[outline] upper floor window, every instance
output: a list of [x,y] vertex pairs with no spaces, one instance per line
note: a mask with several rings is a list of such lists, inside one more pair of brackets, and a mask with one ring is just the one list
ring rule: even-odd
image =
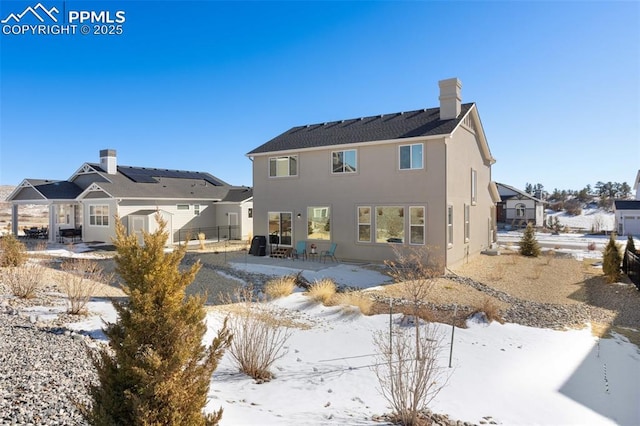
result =
[[200,205],[198,204],[194,204],[194,215],[199,216],[200,214]]
[[471,169],[471,202],[474,206],[475,205],[477,201],[477,171],[473,169]]
[[89,224],[95,226],[109,226],[109,205],[89,205]]
[[269,176],[272,177],[297,176],[297,156],[282,156],[280,157],[273,157],[269,158]]
[[357,171],[356,154],[356,150],[346,150],[342,151],[332,151],[332,173],[354,173]]
[[421,142],[420,144],[402,145],[399,147],[399,151],[400,169],[423,169],[423,145]]
[[188,204],[177,204],[176,206],[177,210],[189,210],[190,208]]

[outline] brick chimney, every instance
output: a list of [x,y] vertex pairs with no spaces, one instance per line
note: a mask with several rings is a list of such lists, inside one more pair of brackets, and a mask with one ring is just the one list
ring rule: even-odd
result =
[[457,118],[461,111],[461,92],[462,84],[459,79],[455,78],[448,79],[439,81],[440,94],[439,98],[440,102],[440,119],[443,120],[453,119]]
[[117,164],[116,151],[111,149],[100,150],[100,164],[101,168],[109,174],[117,174]]

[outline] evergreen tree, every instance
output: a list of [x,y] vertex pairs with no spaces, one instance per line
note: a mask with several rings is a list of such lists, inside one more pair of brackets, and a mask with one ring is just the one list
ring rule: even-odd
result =
[[529,222],[520,241],[520,254],[524,256],[533,257],[538,257],[540,253],[540,247],[535,236],[535,231],[531,222]]
[[622,269],[625,274],[628,274],[628,267],[627,252],[632,252],[630,253],[636,254],[636,250],[634,241],[633,236],[629,235],[628,238],[622,262]]
[[612,233],[609,241],[603,252],[603,272],[606,278],[607,282],[611,283],[618,282],[621,277],[620,267],[622,260],[620,249],[615,240],[615,233]]
[[109,348],[102,349],[94,358],[100,384],[89,387],[93,405],[84,413],[89,423],[97,425],[216,425],[221,418],[222,410],[206,416],[202,411],[206,403],[211,377],[232,338],[225,323],[207,349],[203,344],[203,337],[206,332],[204,302],[202,295],[185,298],[185,289],[193,280],[200,267],[198,262],[186,271],[180,271],[179,265],[186,252],[186,244],[168,254],[163,250],[167,240],[166,223],[159,215],[155,218],[159,225],[157,232],[143,235],[144,245],[140,246],[136,235],[127,235],[121,220],[116,220],[116,270],[122,279],[124,292],[129,296],[127,302],[113,302],[120,319],[104,328],[109,341]]

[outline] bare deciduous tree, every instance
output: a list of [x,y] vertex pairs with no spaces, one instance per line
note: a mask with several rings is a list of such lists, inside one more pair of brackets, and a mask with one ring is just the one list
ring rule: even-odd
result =
[[446,384],[448,377],[443,368],[438,365],[437,359],[443,347],[442,336],[434,325],[423,321],[419,317],[420,310],[424,308],[428,296],[437,280],[442,274],[443,269],[440,261],[432,256],[429,247],[409,248],[393,245],[395,259],[385,262],[393,279],[402,286],[401,297],[411,305],[414,327],[396,327],[388,333],[379,333],[374,336],[374,344],[377,349],[379,361],[374,368],[382,394],[391,405],[397,420],[404,425],[418,425],[419,415]]

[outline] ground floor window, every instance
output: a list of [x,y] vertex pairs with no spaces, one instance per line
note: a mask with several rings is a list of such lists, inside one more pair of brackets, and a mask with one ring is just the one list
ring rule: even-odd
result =
[[453,222],[454,213],[453,212],[453,206],[449,205],[447,209],[447,242],[449,246],[453,245],[453,239],[454,235]]
[[109,226],[109,205],[89,205],[89,224],[95,226]]
[[307,207],[307,238],[317,240],[330,240],[331,235],[330,230],[331,225],[330,218],[330,207],[326,206],[321,207]]
[[358,242],[371,242],[371,207],[358,207]]
[[470,207],[467,203],[464,206],[464,234],[465,242],[469,242],[470,238]]
[[525,216],[525,214],[526,208],[524,204],[520,203],[515,206],[516,216],[518,218],[524,218]]
[[380,207],[376,207],[376,242],[381,243],[404,243],[405,227],[404,215],[405,209],[401,206],[384,206]]
[[290,246],[292,243],[292,212],[268,212],[268,225],[270,240],[271,242],[271,237],[277,237],[277,244]]
[[410,207],[410,244],[421,245],[425,243],[425,211],[424,207]]

